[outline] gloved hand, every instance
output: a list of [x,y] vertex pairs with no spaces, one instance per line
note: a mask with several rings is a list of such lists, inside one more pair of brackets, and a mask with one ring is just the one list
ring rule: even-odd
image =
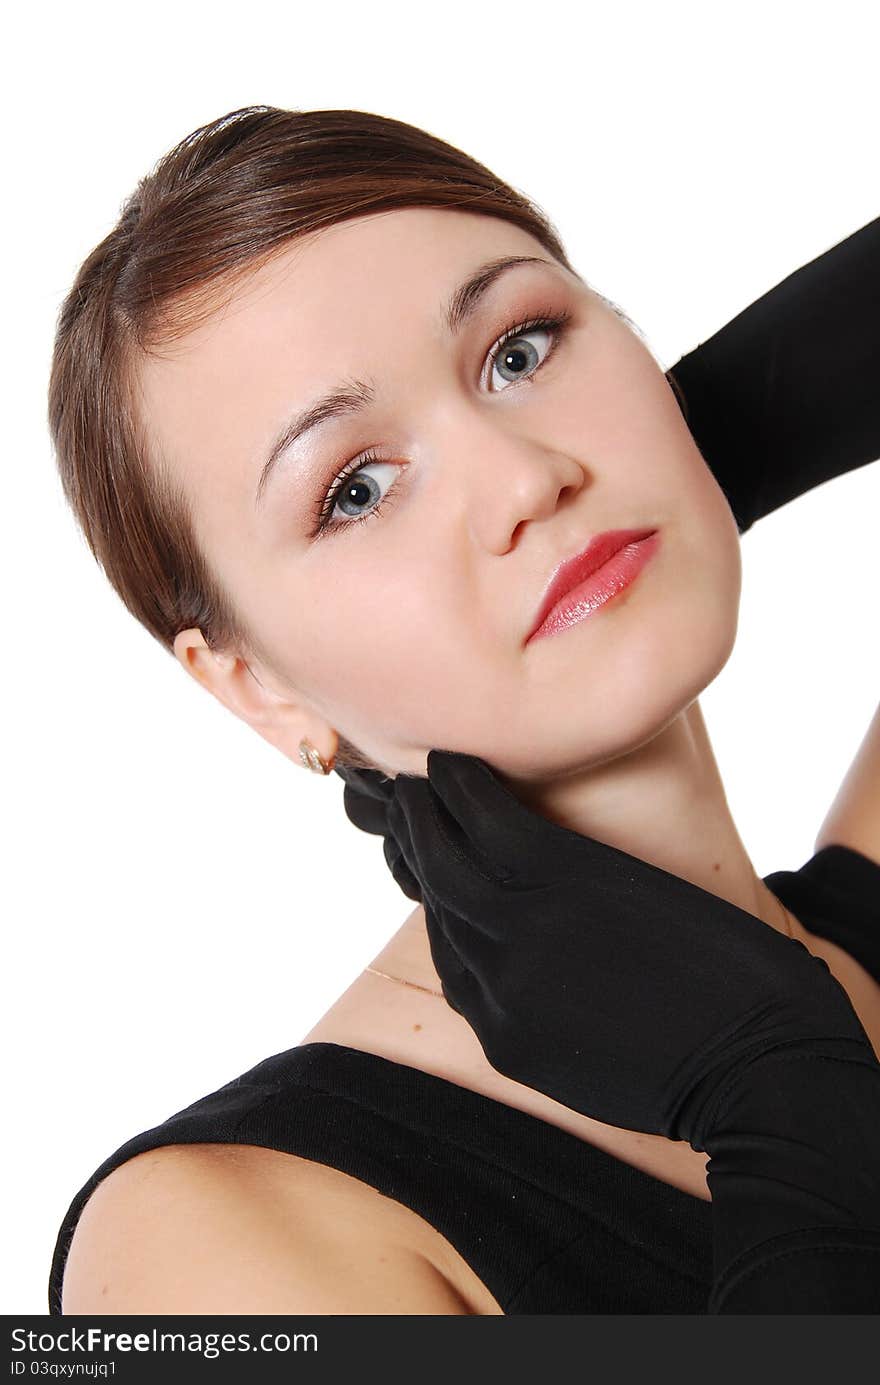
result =
[[468,1020],[494,1069],[600,1122],[687,1141],[700,1151],[722,1104],[752,1062],[773,1050],[818,1041],[827,1055],[880,1067],[848,997],[823,960],[742,909],[648,862],[554,823],[524,807],[483,759],[454,752],[430,750],[427,778],[399,775],[384,806],[394,839],[421,891],[433,959],[448,1003]]

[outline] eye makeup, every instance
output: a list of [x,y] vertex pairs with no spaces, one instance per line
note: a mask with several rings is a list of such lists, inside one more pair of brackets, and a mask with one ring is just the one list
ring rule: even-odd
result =
[[[313,541],[342,529],[347,529],[385,512],[392,495],[399,490],[399,480],[393,481],[387,492],[372,509],[366,511],[362,517],[330,522],[338,498],[354,475],[369,467],[389,463],[371,448],[346,463],[342,470],[331,473],[320,492],[317,505],[313,508],[309,536]],[[573,315],[569,310],[558,312],[545,308],[538,314],[527,319],[510,324],[495,341],[484,359],[490,361],[493,369],[496,358],[515,340],[532,332],[544,331],[552,338],[550,347],[540,362],[523,379],[510,382],[506,388],[532,383],[562,341]],[[504,393],[507,389],[489,391],[493,393]]]

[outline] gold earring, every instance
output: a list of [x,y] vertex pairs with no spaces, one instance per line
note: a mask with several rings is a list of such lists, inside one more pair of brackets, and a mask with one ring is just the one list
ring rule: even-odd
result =
[[327,761],[323,759],[317,750],[304,738],[299,745],[299,755],[304,766],[314,772],[326,775],[332,771],[336,758],[335,754]]

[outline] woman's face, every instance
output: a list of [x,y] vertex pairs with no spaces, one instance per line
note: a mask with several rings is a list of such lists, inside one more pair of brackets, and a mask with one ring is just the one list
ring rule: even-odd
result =
[[[688,706],[723,667],[735,641],[741,575],[738,531],[727,502],[695,445],[659,363],[612,308],[524,231],[493,216],[418,208],[369,215],[292,243],[249,279],[206,323],[144,364],[139,380],[153,449],[190,497],[202,550],[272,664],[248,662],[260,681],[235,708],[294,759],[303,733],[324,748],[338,731],[392,773],[423,773],[432,746],[480,755],[514,778],[537,781],[582,770],[637,748]],[[660,546],[634,582],[584,621],[526,644],[552,570],[603,530],[656,527]],[[339,387],[369,400],[356,410],[338,412],[285,446],[258,495],[261,474],[277,434],[320,396]],[[514,256],[535,257],[500,273],[451,328],[445,314],[459,287],[487,262]],[[223,670],[201,646],[199,678],[228,704]],[[530,328],[499,350],[504,333],[528,320],[568,314],[565,329]],[[187,668],[199,634],[187,631],[174,647]],[[336,499],[327,499],[343,468],[349,474]]]

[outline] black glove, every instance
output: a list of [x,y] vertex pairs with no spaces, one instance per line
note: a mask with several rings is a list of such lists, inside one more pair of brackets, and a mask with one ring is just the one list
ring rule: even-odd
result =
[[396,840],[389,821],[389,809],[394,797],[396,780],[374,770],[337,765],[334,771],[346,783],[343,795],[344,808],[350,821],[362,831],[383,837],[383,850],[387,866],[404,894],[411,899],[420,902],[422,897],[420,885],[405,861],[400,843]]
[[448,1003],[468,1020],[495,1069],[593,1118],[615,1126],[682,1139],[702,1151],[720,1102],[750,1062],[778,1047],[820,1039],[845,1056],[876,1060],[848,997],[823,960],[738,907],[671,873],[538,815],[520,802],[486,762],[474,756],[431,749],[427,777],[399,776],[388,810],[391,827],[409,871],[420,883],[432,955]]
[[710,1153],[707,1176],[713,1204],[714,1283],[707,1312],[880,1312],[880,1065],[848,997],[823,960],[745,911],[652,864],[554,823],[524,807],[481,758],[432,749],[426,777],[399,776],[387,810],[395,840],[422,894],[431,951],[446,999],[469,1022],[494,1069],[580,1112],[618,1127],[665,1135]]

